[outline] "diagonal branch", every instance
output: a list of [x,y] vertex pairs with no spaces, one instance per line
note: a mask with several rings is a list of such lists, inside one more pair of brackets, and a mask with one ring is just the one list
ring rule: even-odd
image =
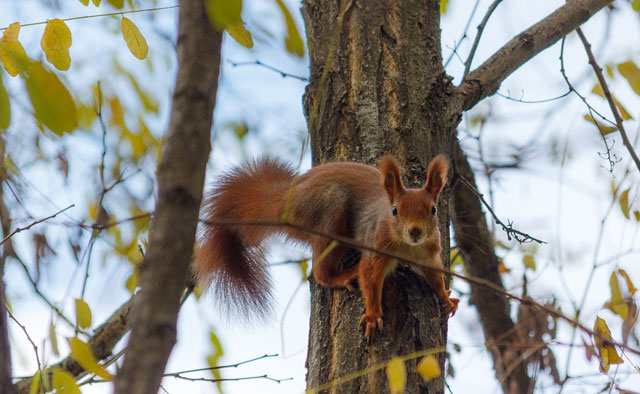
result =
[[602,68],[598,64],[591,50],[591,44],[588,42],[581,29],[577,28],[577,33],[587,53],[589,60],[589,62],[594,70],[614,117],[624,144],[637,167],[640,171],[640,160],[631,143],[625,130],[622,117],[615,102],[602,72]]
[[465,80],[456,90],[460,98],[460,104],[463,111],[468,110],[485,97],[495,94],[502,82],[514,71],[533,57],[559,40],[588,20],[592,15],[613,2],[613,0],[571,0],[536,24],[521,33],[510,41],[495,53],[478,68],[468,74]]

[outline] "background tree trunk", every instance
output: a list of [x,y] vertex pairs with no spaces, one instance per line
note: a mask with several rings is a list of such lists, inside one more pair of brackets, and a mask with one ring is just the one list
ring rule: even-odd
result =
[[[381,155],[388,152],[396,156],[405,170],[407,184],[417,186],[424,183],[428,161],[439,152],[449,152],[461,113],[450,111],[448,101],[452,86],[442,67],[439,22],[439,2],[434,0],[355,2],[346,0],[338,2],[305,1],[303,9],[311,58],[311,79],[304,98],[314,164],[330,161],[347,160],[375,164]],[[443,349],[446,343],[447,318],[442,316],[441,305],[429,286],[409,269],[402,268],[386,279],[383,294],[384,331],[368,346],[358,322],[364,310],[361,293],[327,289],[315,284],[311,286],[312,302],[307,385],[312,388],[394,357],[428,349]],[[384,369],[334,387],[336,392],[383,392],[388,391]],[[443,377],[426,382],[415,372],[416,361],[407,362],[408,371],[407,392],[443,392]],[[448,187],[443,193],[440,201],[439,218],[445,268],[449,265]],[[444,368],[445,353],[440,351],[436,356]]]

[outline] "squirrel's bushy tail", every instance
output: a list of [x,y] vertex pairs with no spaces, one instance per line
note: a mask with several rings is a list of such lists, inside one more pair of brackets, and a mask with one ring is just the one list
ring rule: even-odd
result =
[[217,304],[225,312],[249,320],[254,316],[265,317],[271,312],[271,281],[268,273],[261,243],[264,238],[282,230],[275,227],[243,225],[215,225],[216,221],[238,222],[257,221],[271,221],[276,222],[280,220],[295,173],[290,166],[273,159],[261,159],[236,168],[221,177],[216,186],[206,198],[203,210],[203,220],[199,241],[200,249],[194,261],[194,267],[199,283],[210,285]]

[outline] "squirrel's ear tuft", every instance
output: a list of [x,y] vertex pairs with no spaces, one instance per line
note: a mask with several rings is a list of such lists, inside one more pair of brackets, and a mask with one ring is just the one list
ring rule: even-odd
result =
[[447,173],[449,169],[449,160],[442,154],[440,154],[433,158],[429,164],[427,172],[427,178],[424,189],[432,195],[437,200],[439,193],[445,184]]
[[393,157],[390,155],[385,155],[380,161],[379,166],[379,170],[382,176],[382,183],[389,197],[393,201],[404,189],[401,180],[400,169]]

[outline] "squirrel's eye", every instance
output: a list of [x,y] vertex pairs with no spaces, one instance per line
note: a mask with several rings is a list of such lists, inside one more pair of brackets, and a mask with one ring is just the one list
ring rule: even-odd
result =
[[436,215],[437,211],[437,210],[436,206],[433,206],[431,210],[431,214],[434,215]]
[[397,216],[398,215],[398,211],[396,206],[392,206],[392,211],[391,211],[393,216]]

